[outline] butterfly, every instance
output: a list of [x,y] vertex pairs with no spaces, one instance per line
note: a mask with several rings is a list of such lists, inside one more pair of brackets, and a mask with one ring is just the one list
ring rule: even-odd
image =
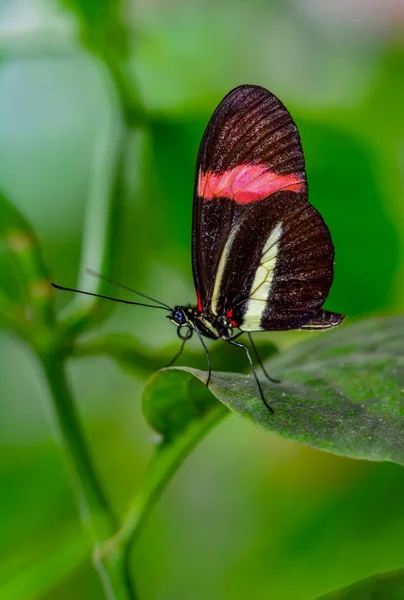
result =
[[140,294],[169,312],[168,317],[178,328],[177,333],[183,342],[171,365],[183,351],[185,342],[196,333],[206,353],[209,369],[207,386],[211,375],[209,353],[204,338],[215,340],[221,339],[244,350],[256,381],[260,395],[268,410],[272,411],[266,400],[247,345],[235,341],[243,334],[247,335],[265,375],[272,381],[262,364],[251,336],[251,332],[295,330],[326,330],[337,326],[344,320],[344,315],[322,309],[333,281],[334,263],[334,248],[328,228],[319,212],[309,203],[304,157],[298,130],[289,112],[277,97],[266,89],[255,85],[241,85],[228,93],[213,113],[202,138],[197,159],[193,207],[192,244],[192,263],[197,302],[195,306],[178,305],[173,308],[144,294]]

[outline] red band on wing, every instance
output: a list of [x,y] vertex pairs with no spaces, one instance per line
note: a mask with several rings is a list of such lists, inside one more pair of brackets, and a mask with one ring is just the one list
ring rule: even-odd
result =
[[208,200],[218,197],[225,197],[230,198],[241,204],[248,203],[263,199],[274,193],[282,190],[301,191],[306,189],[306,183],[303,174],[292,173],[284,175],[276,173],[267,169],[264,165],[255,165],[243,164],[221,173],[215,173],[209,170],[205,173],[200,172],[198,183],[198,195]]

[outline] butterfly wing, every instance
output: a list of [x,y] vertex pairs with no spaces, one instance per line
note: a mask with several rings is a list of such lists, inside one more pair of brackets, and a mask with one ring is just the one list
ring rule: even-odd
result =
[[336,327],[341,324],[344,319],[345,319],[345,315],[343,315],[321,309],[315,316],[315,317],[308,322],[301,326],[301,329],[308,330],[321,330],[328,329]]
[[258,86],[240,86],[229,93],[214,112],[203,137],[198,155],[193,218],[193,269],[199,309],[216,315],[224,314],[240,329],[249,331],[299,328],[317,315],[328,293],[333,277],[333,247],[328,229],[319,213],[307,202],[307,188],[303,153],[297,128],[285,107],[273,94]]

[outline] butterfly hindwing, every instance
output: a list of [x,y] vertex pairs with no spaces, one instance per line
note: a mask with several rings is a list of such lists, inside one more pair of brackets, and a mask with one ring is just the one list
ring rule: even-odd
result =
[[333,248],[328,230],[317,210],[308,203],[303,195],[284,190],[251,205],[231,229],[220,259],[210,300],[214,313],[227,315],[244,331],[297,329],[319,311],[329,291],[333,274]]
[[308,322],[301,326],[301,329],[308,330],[321,330],[333,328],[339,326],[342,322],[346,316],[325,310],[322,309]]
[[233,324],[246,331],[269,330],[298,328],[315,317],[327,296],[333,277],[333,247],[328,229],[319,213],[307,202],[307,188],[303,153],[297,128],[286,108],[273,94],[258,86],[240,86],[228,94],[215,111],[204,134],[198,156],[193,213],[193,267],[199,310],[227,316]]

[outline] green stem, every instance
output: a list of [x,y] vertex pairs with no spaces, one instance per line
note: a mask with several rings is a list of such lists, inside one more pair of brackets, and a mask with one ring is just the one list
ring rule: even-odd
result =
[[158,352],[154,351],[150,352],[145,349],[137,347],[137,341],[132,337],[125,334],[106,334],[84,342],[76,343],[70,349],[72,358],[78,358],[92,356],[100,356],[105,355],[115,360],[123,367],[127,367],[129,372],[138,372],[142,374],[146,373],[148,374],[162,367],[162,365],[167,364],[172,357],[172,347]]
[[6,296],[6,295],[0,292],[0,325],[15,331],[22,337],[26,337],[27,331],[27,324],[25,321],[23,313],[23,308],[19,309],[14,306]]
[[82,434],[78,416],[69,387],[65,371],[64,356],[55,348],[52,350],[42,351],[40,355],[41,362],[48,382],[53,402],[57,430],[68,460],[78,501],[81,519],[88,533],[93,545],[94,550],[93,559],[102,581],[108,600],[135,600],[135,595],[130,585],[125,558],[119,550],[105,557],[101,551],[102,545],[113,536],[117,529],[117,523],[94,469],[86,443]]
[[218,405],[211,409],[204,417],[189,424],[184,433],[172,441],[162,441],[157,447],[151,458],[142,483],[138,492],[134,498],[118,533],[111,541],[113,546],[123,547],[127,553],[141,530],[152,508],[161,495],[170,480],[184,460],[205,434],[229,412],[222,404],[218,403]]

